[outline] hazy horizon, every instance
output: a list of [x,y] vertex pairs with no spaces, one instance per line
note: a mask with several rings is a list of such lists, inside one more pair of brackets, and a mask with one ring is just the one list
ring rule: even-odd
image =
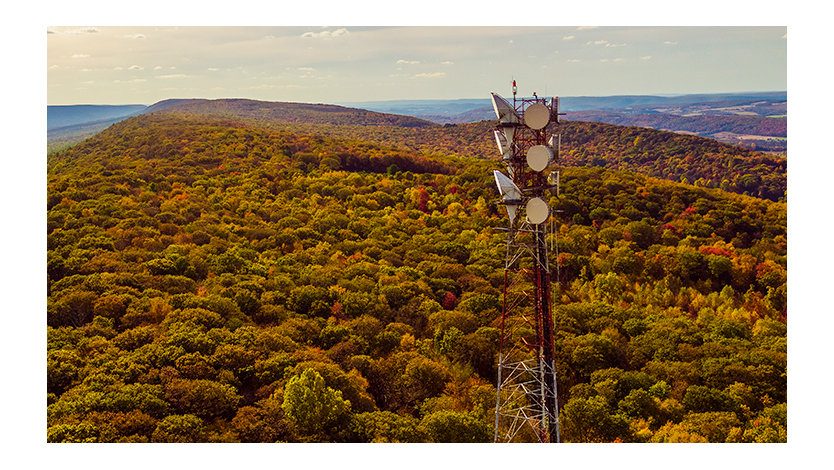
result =
[[[560,96],[560,98],[601,98],[627,96],[654,96],[670,98],[694,95],[725,95],[779,93],[787,93],[787,90],[747,90],[735,92],[693,93],[656,93],[634,94],[592,95]],[[149,103],[137,103],[133,102],[117,103],[89,103],[85,102],[73,103],[46,104],[51,107],[68,106],[149,106],[167,100],[187,100],[191,99],[198,100],[204,99],[206,100],[241,99],[259,101],[281,101],[279,100],[268,100],[238,96],[209,98],[194,96],[196,97],[169,97]],[[477,100],[489,102],[489,97],[467,97],[444,99],[443,98],[430,98],[407,99],[368,100],[323,102],[300,102],[310,104],[329,104],[340,105],[395,102],[422,101],[458,101]],[[511,95],[497,90],[495,92],[503,96]]]

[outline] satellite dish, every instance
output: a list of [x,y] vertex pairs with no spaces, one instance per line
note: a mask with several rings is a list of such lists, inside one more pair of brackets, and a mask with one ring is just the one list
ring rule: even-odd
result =
[[529,200],[526,206],[526,212],[528,221],[533,224],[540,224],[545,222],[549,218],[550,212],[548,204],[542,199],[538,197],[534,197]]
[[532,129],[537,130],[544,128],[550,122],[550,109],[542,103],[536,102],[527,107],[524,113],[524,124]]
[[518,205],[521,201],[521,190],[516,186],[514,182],[498,170],[494,170],[494,175],[499,192],[502,196],[505,204],[512,205]]
[[528,150],[526,158],[527,160],[527,164],[533,171],[540,172],[545,169],[552,159],[553,155],[552,151],[547,146],[541,145],[535,145]]
[[508,160],[512,159],[511,146],[506,137],[504,133],[499,130],[494,130],[494,134],[499,150],[503,157],[503,159]]
[[491,93],[494,110],[498,119],[500,124],[515,124],[519,123],[519,117],[512,105],[503,98],[495,93]]

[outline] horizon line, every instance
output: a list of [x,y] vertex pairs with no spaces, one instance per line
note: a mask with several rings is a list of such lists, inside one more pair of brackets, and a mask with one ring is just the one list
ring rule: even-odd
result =
[[[323,104],[342,105],[354,103],[378,103],[399,101],[403,102],[414,101],[442,101],[489,100],[489,98],[425,98],[403,99],[368,100],[344,101],[337,102],[309,101],[291,101],[269,100],[241,97],[209,98],[200,97],[180,98],[172,97],[162,99],[150,104],[138,103],[123,103],[119,104],[109,103],[88,103],[54,104],[47,103],[47,107],[72,106],[144,106],[148,107],[166,100],[207,100],[211,101],[228,100],[246,100],[266,102],[274,102],[312,104]],[[640,94],[636,93],[624,94],[598,95],[554,95],[560,98],[602,98],[636,96],[678,97],[704,95],[737,95],[763,93],[787,93],[787,90],[760,90],[758,91],[720,92],[698,92],[676,93],[650,93]]]

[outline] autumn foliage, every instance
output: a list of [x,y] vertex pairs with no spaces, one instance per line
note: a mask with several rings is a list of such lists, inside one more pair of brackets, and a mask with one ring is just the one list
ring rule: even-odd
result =
[[[454,138],[474,146],[479,124],[448,131],[449,143],[430,148],[397,138],[416,129],[389,126],[388,139],[333,135],[334,124],[321,124],[317,135],[280,126],[233,117],[166,113],[129,119],[76,146],[49,157],[47,185],[47,439],[51,442],[489,442],[494,421],[496,359],[503,276],[503,234],[494,228],[507,224],[491,180],[497,162],[448,152]],[[749,192],[759,198],[622,171],[584,166],[564,168],[561,195],[548,201],[558,213],[553,235],[559,272],[553,279],[555,335],[563,440],[575,442],[757,442],[786,440],[786,272],[787,258],[786,212],[783,183],[763,177]],[[753,175],[781,167],[755,154],[728,157],[695,140],[653,141],[642,131],[572,123],[564,132],[575,142],[562,148],[568,161],[590,165],[605,143],[635,164],[652,160],[642,154],[694,158],[676,171],[715,171],[725,157]],[[583,135],[594,136],[594,146],[580,143]],[[622,147],[640,136],[645,142]],[[384,133],[382,125],[367,130]]]

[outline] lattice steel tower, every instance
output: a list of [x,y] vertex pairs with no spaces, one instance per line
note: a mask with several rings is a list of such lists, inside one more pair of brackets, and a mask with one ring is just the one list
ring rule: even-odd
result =
[[560,442],[555,366],[551,292],[550,288],[552,272],[548,252],[548,229],[551,213],[547,198],[554,192],[558,195],[559,171],[555,167],[558,163],[560,138],[549,131],[558,123],[558,98],[538,98],[534,92],[533,98],[516,98],[516,84],[513,80],[513,104],[492,92],[493,105],[498,119],[494,135],[508,174],[495,169],[494,176],[509,219],[506,242],[505,276],[502,314],[500,320],[500,336],[495,427],[495,442]]

